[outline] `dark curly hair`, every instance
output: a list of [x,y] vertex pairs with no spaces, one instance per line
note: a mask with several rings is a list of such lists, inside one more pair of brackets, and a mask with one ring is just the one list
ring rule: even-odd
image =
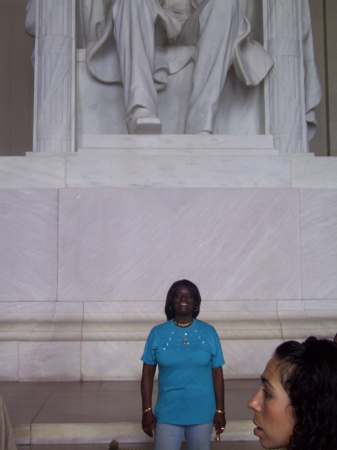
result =
[[185,287],[191,292],[195,300],[196,304],[197,310],[193,312],[193,317],[196,318],[200,311],[201,298],[200,293],[198,288],[195,284],[188,280],[184,279],[177,281],[173,283],[169,290],[167,294],[165,308],[165,313],[168,321],[175,317],[175,314],[173,306],[173,302],[176,291],[178,287],[183,285]]
[[274,355],[278,361],[278,367],[282,385],[288,395],[295,414],[295,423],[293,434],[290,439],[289,450],[337,450],[337,344],[329,340],[310,337],[305,342],[287,341],[276,348]]

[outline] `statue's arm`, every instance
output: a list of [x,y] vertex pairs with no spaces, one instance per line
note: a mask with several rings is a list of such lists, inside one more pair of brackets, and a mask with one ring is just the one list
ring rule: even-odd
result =
[[36,14],[36,0],[27,0],[26,9],[25,29],[27,33],[28,34],[33,37],[35,37]]

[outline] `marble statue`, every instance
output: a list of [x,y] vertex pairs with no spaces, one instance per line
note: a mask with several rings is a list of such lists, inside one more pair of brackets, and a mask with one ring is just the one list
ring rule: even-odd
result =
[[[238,77],[246,86],[255,86],[262,81],[274,63],[272,59],[259,43],[249,40],[250,24],[248,19],[242,14],[238,0],[114,0],[107,10],[105,26],[101,31],[101,36],[95,41],[90,41],[88,45],[87,60],[88,69],[94,77],[103,82],[123,82],[127,126],[129,134],[140,133],[161,133],[161,125],[157,109],[157,92],[165,87],[168,76],[179,71],[193,59],[194,67],[184,129],[184,134],[212,134],[220,96],[226,80],[228,70],[233,64]],[[107,55],[117,53],[120,64],[113,64],[114,58]],[[100,1],[95,8],[103,9]]]
[[36,5],[34,0],[27,0],[26,5],[26,12],[25,27],[26,33],[33,37],[35,37],[35,28],[36,22],[35,24],[36,14]]
[[308,0],[163,0],[84,0],[55,2],[51,0],[29,0],[27,4],[26,30],[37,38],[36,90],[35,94],[36,118],[34,125],[35,151],[76,151],[78,138],[85,135],[140,133],[189,134],[273,134],[275,147],[282,152],[309,152],[308,140],[314,135],[316,124],[314,109],[321,99],[321,90],[314,59],[310,13]]

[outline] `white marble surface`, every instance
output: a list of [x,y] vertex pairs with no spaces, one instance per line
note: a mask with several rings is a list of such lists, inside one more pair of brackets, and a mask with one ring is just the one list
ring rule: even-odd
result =
[[325,157],[305,158],[300,158],[292,157],[292,187],[297,188],[301,188],[312,189],[317,187],[327,189],[337,189],[337,158],[333,157],[323,158]]
[[0,189],[25,189],[79,187],[204,187],[279,187],[336,189],[337,185],[337,158],[315,158],[312,154],[296,155],[279,155],[272,145],[271,136],[250,136],[249,143],[241,136],[203,136],[200,141],[191,136],[180,136],[175,139],[171,136],[141,137],[135,147],[134,136],[116,136],[113,142],[110,136],[102,136],[97,149],[89,135],[80,153],[59,155],[42,153],[28,153],[26,157],[0,157]]
[[112,436],[127,443],[132,435],[138,443],[139,440],[144,441],[143,433],[139,424],[117,423],[118,424],[106,423],[97,424],[91,423],[63,423],[61,424],[32,424],[31,429],[31,443],[35,445],[46,445],[51,443],[56,444],[85,444],[89,442],[94,442],[97,444],[105,444],[111,441]]
[[[0,303],[1,323],[0,341],[55,342],[68,342],[72,341],[99,342],[131,341],[144,343],[152,327],[157,324],[165,321],[164,308],[165,298],[152,301],[147,301],[73,302],[50,302],[48,311],[44,302],[26,302],[19,304],[5,302]],[[215,325],[221,340],[274,339],[283,339],[285,324],[291,333],[304,337],[298,325],[302,318],[311,323],[316,322],[315,328],[320,330],[319,334],[332,334],[337,314],[336,300],[253,300],[224,300],[213,301],[204,296],[199,319]],[[328,331],[324,331],[325,326]]]
[[315,298],[324,299],[337,299],[337,193],[335,189],[318,190],[310,189],[305,189],[301,191],[300,201],[301,207],[301,230],[303,269],[303,299],[310,299]]
[[[268,187],[268,179],[260,174],[263,187],[245,187],[234,176],[231,188],[182,188],[172,179],[172,188],[102,188],[94,164],[89,167],[93,174],[92,182],[77,188],[66,187],[71,179],[69,159],[79,166],[92,154],[62,156],[62,189],[41,189],[21,189],[24,178],[28,184],[34,177],[30,171],[18,170],[13,178],[13,187],[0,190],[0,258],[2,270],[0,276],[0,357],[6,364],[0,366],[0,380],[61,380],[140,379],[141,356],[146,338],[152,326],[165,320],[163,310],[166,293],[172,282],[183,277],[189,278],[199,286],[203,299],[200,319],[213,324],[219,333],[226,359],[225,373],[228,378],[259,376],[274,347],[285,339],[303,339],[310,334],[333,337],[337,329],[337,198],[334,171],[313,156],[262,156],[288,166],[288,187],[282,187],[274,172],[275,188]],[[252,157],[232,155],[226,157],[245,161],[242,179],[250,174]],[[26,161],[37,161],[40,167],[54,160],[52,155],[30,155]],[[306,188],[311,173],[304,168],[309,161],[312,170],[317,162],[312,188]],[[188,186],[194,179],[184,167],[179,169]],[[145,161],[150,157],[139,148],[138,156]],[[171,183],[166,167],[163,163],[163,171]],[[135,176],[144,165],[135,166]],[[199,157],[207,159],[199,147]],[[221,150],[213,147],[214,157]],[[104,155],[113,161],[116,155]],[[167,146],[165,157],[171,157]]]
[[108,135],[95,136],[85,135],[78,155],[70,155],[67,159],[67,187],[153,187],[157,188],[168,187],[203,187],[207,188],[222,187],[291,187],[291,159],[279,158],[271,136],[251,135],[249,138],[237,135],[219,136],[186,136],[182,135],[144,136],[120,136]]
[[0,157],[0,189],[6,189],[10,188],[15,189],[38,189],[42,187],[44,188],[61,188],[65,186],[65,158],[62,154],[58,155],[50,155],[46,154],[47,158],[35,157],[37,158],[31,158],[15,156],[5,157]]
[[[133,423],[119,422],[121,423],[92,424],[80,423],[58,424],[32,424],[30,432],[32,445],[63,444],[86,444],[91,441],[97,444],[108,444],[113,436],[119,443],[128,443],[129,445],[143,443],[152,443],[154,440],[146,436],[142,430],[138,422]],[[227,424],[222,439],[228,441],[246,441],[256,440],[252,437],[253,433],[254,425],[251,420],[231,421]],[[213,441],[215,436],[211,436]]]
[[136,380],[141,378],[142,363],[141,359],[144,349],[145,341],[132,341],[134,340],[122,341],[114,341],[82,342],[82,376],[84,380],[129,380]]
[[182,277],[194,279],[205,291],[206,297],[211,287],[211,298],[220,299],[273,298],[276,291],[281,298],[300,298],[300,240],[299,229],[298,192],[287,189],[283,190],[221,190],[179,189],[163,190],[109,190],[85,190],[68,189],[60,192],[58,296],[60,301],[109,301],[112,297],[116,300],[151,300],[163,295],[173,281]]
[[262,374],[267,362],[271,357],[275,349],[281,342],[281,340],[273,339],[264,339],[258,340],[245,339],[243,340],[234,340],[222,341],[222,347],[226,363],[223,369],[224,373],[224,377],[229,379],[238,377],[239,372],[242,373],[242,378],[252,378],[253,373],[257,378]]
[[[56,302],[54,315],[43,302],[22,304],[15,315],[14,307],[8,308],[6,303],[0,303],[1,319],[0,323],[1,335],[0,354],[5,364],[1,366],[0,380],[40,381],[45,380],[84,380],[88,381],[109,380],[140,380],[142,364],[140,359],[143,352],[146,339],[153,326],[166,320],[163,312],[164,298],[157,301],[86,302]],[[221,340],[226,363],[224,370],[227,379],[258,377],[276,346],[285,339],[296,339],[303,340],[310,335],[325,337],[333,337],[337,328],[337,300],[276,300],[214,301],[204,297],[199,318],[215,326]]]
[[214,160],[205,154],[198,157],[194,155],[187,156],[183,155],[179,157],[162,155],[158,156],[142,156],[134,155],[131,160],[128,156],[121,155],[111,156],[103,155],[98,158],[94,155],[81,155],[80,160],[77,155],[69,156],[67,160],[67,187],[152,187],[159,188],[189,187],[220,188],[237,187],[290,187],[291,178],[290,167],[290,161],[282,158],[278,159],[271,156],[255,156],[249,159],[245,156],[232,156],[220,155]]
[[168,150],[170,155],[174,154],[176,156],[183,154],[205,154],[214,156],[225,153],[226,155],[230,149],[233,156],[241,155],[243,150],[246,156],[261,154],[265,155],[267,154],[278,155],[278,150],[274,149],[273,135],[262,135],[258,134],[242,135],[237,134],[227,135],[143,135],[136,136],[132,135],[118,135],[108,134],[92,135],[87,133],[80,137],[78,153],[92,153],[93,149],[95,154],[110,154],[115,155],[118,150],[124,155],[132,156],[130,155],[140,154],[139,150],[142,150],[142,155],[146,151],[153,155],[159,155],[168,154],[164,151]]
[[1,362],[0,375],[0,380],[17,381],[19,377],[19,342],[11,340],[7,341],[4,339],[0,341],[0,358]]
[[280,187],[337,189],[337,158],[315,158],[312,154],[294,155],[279,155],[273,147],[270,136],[251,136],[248,142],[239,136],[217,136],[213,137],[203,136],[200,141],[190,136],[180,136],[175,139],[171,136],[142,137],[135,146],[134,136],[117,136],[113,142],[110,135],[102,136],[98,147],[94,147],[94,143],[89,135],[80,153],[68,153],[60,155],[41,153],[28,153],[26,157],[8,157],[0,158],[0,189],[26,189],[80,187],[157,187],[190,187],[221,188]]
[[20,343],[19,353],[20,357],[19,376],[19,381],[68,381],[81,379],[81,345],[80,341],[68,342],[62,342],[58,341],[52,342],[33,342],[25,341]]
[[1,260],[0,283],[0,301],[17,301],[28,300],[43,301],[55,301],[57,297],[57,252],[58,190],[23,190],[1,190],[0,197],[0,212],[1,216],[0,227],[0,250]]
[[[140,359],[143,353],[145,341],[122,341],[116,342],[103,341],[99,342],[84,342],[82,345],[82,376],[85,381],[106,380],[139,380],[141,376],[142,362]],[[224,376],[229,379],[258,377],[262,373],[266,363],[270,358],[276,346],[281,343],[281,339],[254,339],[253,338],[240,340],[236,339],[221,340],[222,347],[226,363],[224,367]]]
[[9,341],[13,340],[28,341],[76,341],[81,340],[82,332],[83,310],[83,304],[79,302],[60,302],[56,301],[36,302],[15,302],[0,302],[0,339]]
[[[0,389],[5,400],[10,416],[17,445],[42,445],[44,450],[55,444],[58,449],[62,443],[68,444],[66,448],[73,450],[71,443],[78,449],[84,443],[86,448],[97,450],[98,443],[103,443],[99,448],[106,450],[113,437],[118,440],[119,444],[130,449],[134,445],[139,449],[142,443],[154,441],[143,433],[140,426],[141,410],[140,384],[138,379],[136,382],[69,382],[57,383],[53,382],[33,383],[0,383]],[[225,380],[226,397],[225,402],[227,422],[226,429],[221,438],[221,448],[236,450],[243,448],[241,443],[230,443],[230,441],[257,440],[252,433],[253,424],[251,420],[254,413],[247,408],[247,402],[256,390],[259,383],[259,379],[243,380]],[[158,387],[155,382],[153,397],[154,403],[157,396]],[[211,448],[219,448],[219,444],[214,443]],[[257,448],[254,444],[246,448]],[[215,434],[213,429],[212,442]]]
[[282,329],[282,337],[285,339],[302,339],[306,336],[333,337],[336,333],[336,329],[337,303],[336,299],[328,300],[317,300],[285,301],[278,301],[278,315]]
[[50,0],[46,0],[42,3],[33,1],[27,3],[27,13],[26,30],[35,37],[34,70],[34,126],[33,146],[35,152],[60,152],[75,151],[76,99],[75,91],[76,83],[76,2],[54,2]]

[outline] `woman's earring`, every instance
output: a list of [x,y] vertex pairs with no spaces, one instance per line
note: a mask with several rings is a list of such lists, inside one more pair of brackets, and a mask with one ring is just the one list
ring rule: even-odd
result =
[[196,306],[193,308],[194,312],[196,312],[200,309],[198,308],[200,307]]

